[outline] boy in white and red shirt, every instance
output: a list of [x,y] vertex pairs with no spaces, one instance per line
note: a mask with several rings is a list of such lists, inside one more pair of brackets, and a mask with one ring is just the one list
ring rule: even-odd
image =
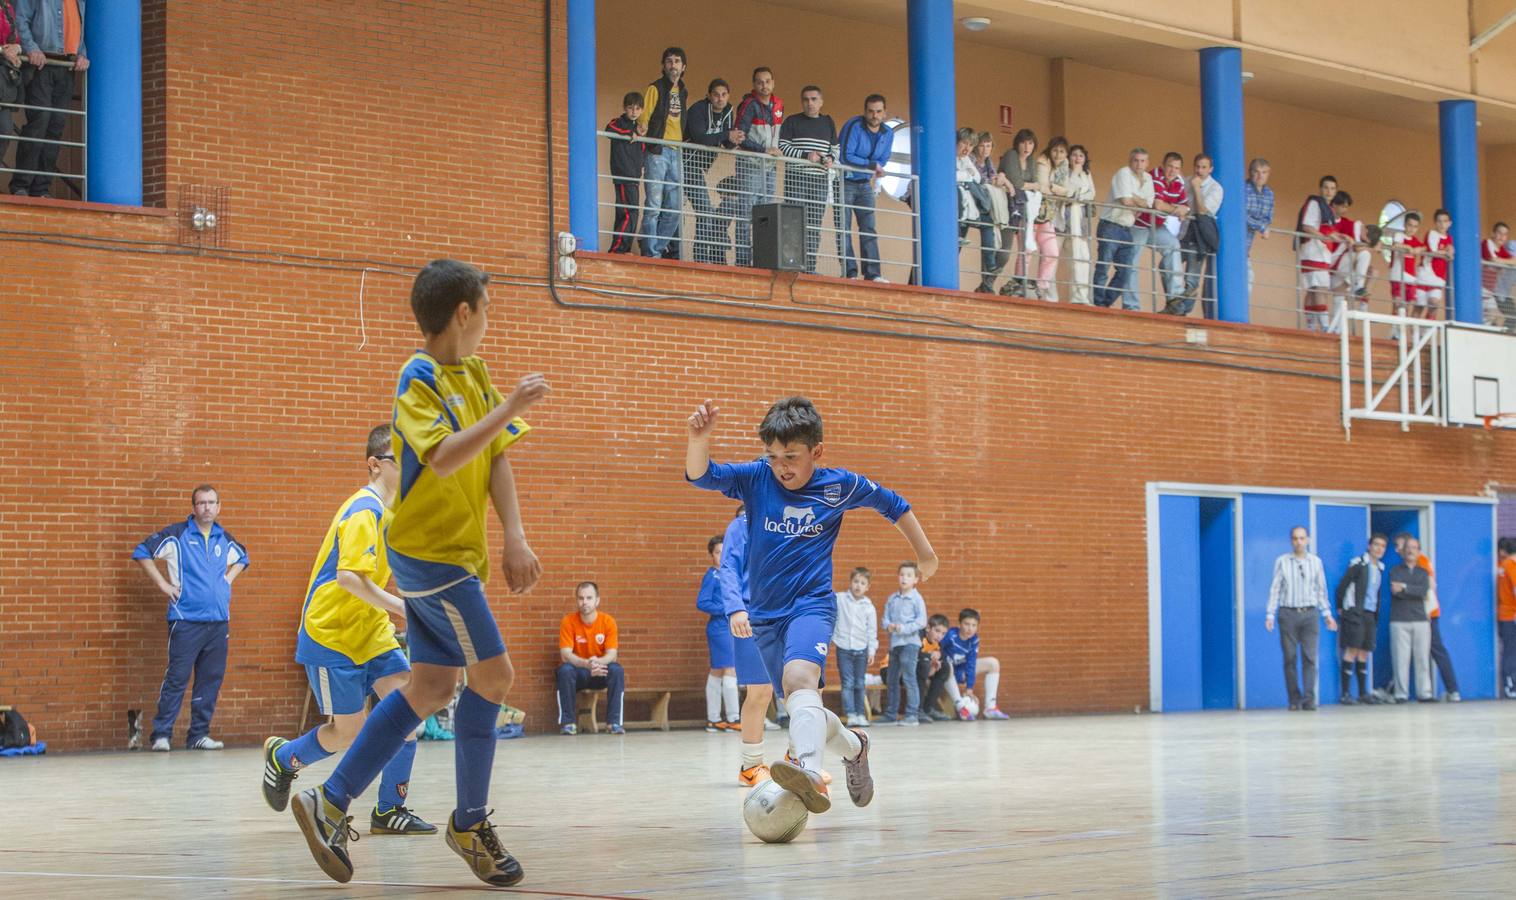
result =
[[1328,228],[1343,240],[1328,248],[1331,261],[1331,289],[1335,309],[1345,308],[1348,293],[1357,301],[1359,310],[1366,310],[1368,305],[1368,291],[1367,284],[1371,258],[1364,223],[1346,216],[1352,205],[1352,197],[1345,191],[1338,191],[1331,201],[1330,206],[1336,221]]
[[1392,298],[1396,314],[1412,314],[1407,309],[1418,305],[1425,307],[1425,301],[1417,284],[1418,257],[1414,254],[1425,249],[1426,244],[1420,237],[1421,216],[1414,211],[1403,214],[1402,231],[1394,235],[1390,278]]
[[1516,263],[1516,255],[1508,247],[1509,229],[1505,222],[1497,222],[1492,230],[1491,237],[1481,242],[1482,276],[1482,296],[1486,322],[1498,322],[1500,316],[1496,297],[1508,298],[1512,296],[1512,283],[1516,278],[1516,268],[1508,268]]
[[1444,304],[1444,298],[1448,275],[1448,261],[1452,258],[1453,246],[1450,235],[1451,219],[1450,213],[1443,209],[1437,209],[1434,214],[1433,228],[1427,234],[1425,245],[1427,255],[1421,257],[1416,270],[1417,281],[1423,287],[1419,309],[1420,315],[1425,318],[1434,318],[1439,314],[1433,307],[1441,308]]
[[1329,298],[1332,261],[1329,245],[1334,245],[1341,240],[1333,228],[1335,218],[1328,201],[1337,193],[1334,176],[1325,176],[1319,181],[1321,193],[1307,197],[1297,217],[1296,231],[1306,236],[1296,239],[1297,262],[1300,271],[1299,284],[1304,296],[1305,323],[1308,330],[1326,331],[1329,323]]

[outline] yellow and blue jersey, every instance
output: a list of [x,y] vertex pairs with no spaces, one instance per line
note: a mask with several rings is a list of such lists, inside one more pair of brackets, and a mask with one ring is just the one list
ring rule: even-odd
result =
[[450,435],[472,426],[505,400],[491,383],[483,360],[471,355],[456,365],[445,365],[424,351],[417,351],[405,365],[398,380],[392,427],[394,453],[400,468],[400,483],[393,509],[393,518],[385,534],[396,581],[403,594],[417,596],[435,592],[473,576],[487,582],[489,572],[486,539],[486,516],[490,502],[490,472],[493,459],[531,430],[526,422],[516,417],[491,443],[486,453],[480,453],[444,478],[425,463],[432,450]]
[[388,512],[375,488],[366,486],[348,498],[334,515],[309,580],[298,637],[296,659],[301,664],[331,667],[361,665],[388,651],[400,648],[388,613],[343,589],[337,582],[337,571],[344,570],[364,575],[381,588],[389,581],[390,573],[385,547],[380,537]]

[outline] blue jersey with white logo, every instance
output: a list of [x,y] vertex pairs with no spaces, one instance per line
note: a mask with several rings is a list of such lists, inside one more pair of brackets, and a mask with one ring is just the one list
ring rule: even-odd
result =
[[893,523],[910,510],[910,505],[897,494],[860,475],[838,468],[817,468],[807,484],[795,492],[784,488],[772,473],[770,465],[762,460],[738,464],[709,463],[706,474],[692,482],[695,486],[720,492],[745,504],[747,515],[746,568],[750,593],[746,607],[753,622],[762,622],[785,618],[801,608],[834,605],[832,552],[846,510],[861,507],[873,508]]
[[161,559],[166,563],[169,583],[181,588],[180,596],[169,603],[167,617],[168,621],[228,621],[231,586],[225,579],[229,569],[235,565],[247,566],[249,562],[245,548],[217,523],[213,523],[208,538],[200,531],[192,514],[185,522],[168,526],[147,538],[134,549],[131,559]]
[[940,643],[940,649],[944,657],[952,662],[956,679],[964,682],[969,689],[975,687],[975,675],[980,639],[977,633],[971,638],[964,638],[957,627],[948,630]]

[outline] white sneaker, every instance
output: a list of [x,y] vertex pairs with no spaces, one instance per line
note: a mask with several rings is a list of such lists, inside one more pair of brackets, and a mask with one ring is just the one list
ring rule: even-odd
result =
[[159,737],[153,740],[150,750],[157,752],[169,752],[171,749],[170,739],[166,737]]
[[224,743],[208,736],[204,736],[190,745],[190,749],[203,750],[220,750],[224,748]]
[[874,283],[881,284],[890,284],[891,282],[886,279],[882,277],[877,277],[868,280]]
[[766,718],[764,722],[764,727],[766,731],[772,731],[781,730],[781,726],[775,721]]

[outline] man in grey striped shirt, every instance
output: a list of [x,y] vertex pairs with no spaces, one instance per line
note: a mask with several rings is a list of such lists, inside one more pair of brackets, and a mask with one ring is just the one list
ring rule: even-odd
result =
[[[1285,681],[1291,710],[1315,710],[1317,706],[1317,659],[1319,636],[1318,611],[1325,619],[1329,630],[1338,630],[1328,602],[1323,564],[1319,557],[1308,551],[1310,536],[1305,526],[1296,526],[1290,532],[1292,552],[1276,558],[1266,615],[1265,627],[1273,632],[1277,615],[1284,660]],[[1297,683],[1296,656],[1302,657],[1301,682]]]

